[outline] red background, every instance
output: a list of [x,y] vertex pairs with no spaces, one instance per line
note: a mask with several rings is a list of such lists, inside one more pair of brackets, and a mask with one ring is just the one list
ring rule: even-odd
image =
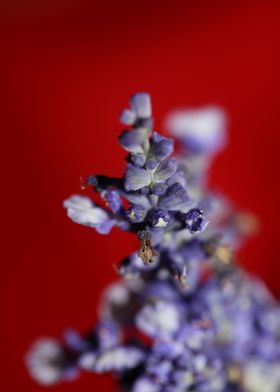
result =
[[[59,336],[65,326],[73,326],[81,330],[87,329],[96,320],[96,304],[103,287],[116,277],[111,265],[136,248],[137,242],[133,236],[116,230],[108,237],[99,235],[87,228],[75,225],[67,219],[62,206],[63,199],[79,190],[79,176],[101,172],[111,175],[122,175],[124,154],[118,145],[117,137],[121,130],[118,120],[119,110],[126,106],[128,98],[134,91],[145,90],[152,93],[156,127],[160,129],[165,113],[176,106],[216,103],[225,107],[231,119],[229,148],[217,159],[213,169],[211,182],[227,193],[239,205],[256,213],[261,220],[262,230],[240,253],[240,261],[249,269],[262,276],[274,292],[280,294],[278,254],[279,198],[278,176],[279,160],[279,19],[277,2],[261,1],[113,1],[108,2],[64,1],[1,1],[1,92],[2,98],[0,118],[2,137],[7,143],[2,154],[2,221],[4,245],[1,260],[1,367],[0,388],[3,392],[43,390],[31,381],[24,368],[22,358],[30,343],[41,334]],[[111,391],[111,380],[106,377],[86,375],[76,383],[56,386],[53,391]]]

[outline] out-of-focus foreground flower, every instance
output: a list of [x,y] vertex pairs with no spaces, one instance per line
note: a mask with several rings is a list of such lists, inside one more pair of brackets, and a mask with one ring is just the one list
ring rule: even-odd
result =
[[120,144],[128,152],[126,170],[122,178],[90,175],[83,186],[90,186],[105,200],[106,208],[96,204],[87,197],[75,195],[63,202],[69,218],[75,222],[93,228],[102,234],[108,234],[113,226],[135,233],[139,239],[139,249],[120,263],[117,269],[121,279],[106,289],[99,310],[100,321],[89,333],[83,336],[73,330],[66,331],[61,342],[46,337],[34,344],[25,359],[31,376],[39,383],[49,385],[75,378],[83,371],[100,373],[112,372],[118,375],[119,390],[137,392],[182,392],[186,391],[209,392],[280,392],[280,307],[261,282],[249,276],[236,264],[234,253],[248,234],[253,233],[257,224],[253,216],[237,210],[225,197],[206,188],[207,171],[215,154],[226,145],[226,116],[221,109],[212,107],[196,110],[184,110],[175,112],[168,117],[167,126],[180,145],[175,159],[173,140],[154,132],[150,96],[146,93],[138,93],[131,98],[130,108],[122,111],[121,120],[128,128],[119,137]]

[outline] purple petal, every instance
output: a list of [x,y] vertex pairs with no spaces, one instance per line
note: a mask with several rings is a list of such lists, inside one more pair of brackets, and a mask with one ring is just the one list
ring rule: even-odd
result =
[[149,155],[148,159],[151,160],[155,160],[159,162],[160,162],[169,156],[173,152],[174,144],[173,140],[171,139],[163,138],[159,139],[158,137],[155,139],[160,141],[156,142],[152,142],[149,153]]
[[146,130],[144,129],[135,129],[128,131],[126,130],[120,135],[119,140],[120,143],[124,149],[135,154],[141,154],[143,151],[142,145],[144,144],[148,136]]
[[133,111],[137,114],[137,117],[142,118],[147,118],[151,117],[152,113],[150,95],[147,93],[142,92],[144,93],[138,93],[132,96],[130,100],[131,107]]
[[119,211],[122,206],[121,198],[119,192],[116,190],[108,190],[105,195],[108,205],[113,212],[116,213]]
[[175,157],[172,158],[168,159],[167,159],[162,162],[161,163],[156,170],[153,176],[154,177],[154,181],[159,182],[163,182],[167,180],[176,172],[177,168],[177,163]]
[[144,169],[143,169],[131,164],[127,164],[127,169],[125,175],[125,187],[127,191],[135,191],[149,185],[151,181],[151,177],[149,173]]
[[106,351],[97,357],[94,367],[94,370],[98,373],[102,373],[112,371],[122,371],[133,368],[137,366],[144,361],[145,357],[145,353],[140,349],[136,347],[130,347],[120,346]]
[[187,206],[190,200],[188,196],[186,191],[181,184],[177,183],[175,183],[167,189],[166,193],[164,195],[160,197],[158,204],[159,207],[167,210],[174,211],[179,210],[182,208]]
[[124,109],[120,115],[120,121],[124,124],[129,125],[133,125],[137,118],[136,113],[134,111],[127,109]]

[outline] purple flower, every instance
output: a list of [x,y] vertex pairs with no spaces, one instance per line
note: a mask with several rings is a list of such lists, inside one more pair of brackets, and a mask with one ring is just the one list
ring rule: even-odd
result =
[[105,192],[105,198],[107,202],[109,207],[112,211],[114,213],[116,213],[121,209],[122,205],[121,197],[119,192],[115,190],[109,189],[109,190]]
[[134,95],[131,98],[130,102],[132,110],[136,113],[139,118],[147,118],[151,117],[152,112],[151,111],[151,104],[150,95],[146,93],[138,93]]
[[96,360],[94,364],[94,368],[95,372],[99,373],[103,373],[111,371],[115,372],[122,371],[133,368],[137,366],[144,361],[145,357],[144,351],[138,348],[130,346],[119,346],[105,351],[98,356],[97,356]]
[[174,146],[174,143],[172,139],[165,138],[158,134],[159,133],[154,132],[152,136],[151,142],[151,146],[148,154],[146,166],[148,168],[150,167],[155,168],[157,164],[161,162],[172,154]]
[[159,196],[163,195],[166,191],[168,187],[169,186],[165,183],[155,183],[155,182],[151,184],[150,189],[152,193],[153,194]]
[[187,110],[176,111],[169,116],[167,120],[167,127],[174,136],[182,141],[182,142],[187,148],[196,153],[213,154],[224,148],[226,141],[226,134],[225,130],[227,121],[225,113],[220,108],[214,107],[205,107],[205,108],[194,110],[189,109]]
[[124,182],[125,180],[125,187],[127,191],[135,191],[147,186],[151,183],[151,176],[149,172],[144,169],[143,169],[131,164],[128,164],[126,172]]
[[157,358],[153,357],[148,361],[147,366],[147,372],[152,378],[157,380],[157,383],[164,384],[168,382],[169,381],[170,373],[172,372],[173,368],[174,365],[168,360],[160,360]]
[[168,226],[167,225],[170,220],[170,215],[167,210],[161,209],[155,209],[152,214],[151,217],[151,225],[154,227],[159,227],[159,228]]
[[187,207],[190,201],[186,191],[181,184],[177,183],[175,183],[169,187],[164,195],[159,198],[158,206],[163,209],[165,209],[171,211],[175,211],[183,209]]
[[[177,114],[171,118],[170,126],[188,154],[172,157],[174,141],[152,131],[150,96],[144,92],[131,97],[131,108],[122,112],[122,119],[132,129],[123,131],[119,142],[128,153],[125,175],[119,178],[97,175],[90,176],[85,182],[104,199],[108,209],[96,205],[88,197],[72,196],[63,203],[69,217],[74,222],[91,227],[104,234],[109,232],[113,226],[133,232],[139,241],[138,247],[115,268],[121,280],[109,286],[105,291],[99,310],[99,323],[86,334],[80,334],[73,330],[66,330],[61,343],[49,338],[43,339],[33,345],[25,360],[32,379],[44,385],[53,385],[60,381],[75,379],[81,370],[98,373],[113,372],[121,388],[133,392],[280,392],[280,306],[260,281],[247,275],[234,261],[231,247],[236,248],[246,230],[241,214],[223,197],[207,190],[205,179],[212,155],[223,147],[225,141],[223,112],[213,109]],[[206,229],[208,222],[203,211],[212,224]]]
[[78,360],[78,366],[83,370],[90,371],[94,371],[94,367],[96,362],[97,357],[97,353],[95,352],[87,351],[80,356]]
[[115,223],[115,221],[109,217],[108,213],[103,209],[94,205],[92,201],[89,198],[75,195],[64,201],[64,208],[66,208],[68,217],[74,222],[76,223],[94,228],[101,234],[108,234]]
[[141,125],[149,128],[151,125],[151,118],[152,114],[151,103],[149,94],[145,93],[138,93],[132,96],[130,101],[131,109],[127,109],[122,112],[120,118],[121,122],[127,125],[135,125],[138,123]]
[[110,349],[117,346],[117,345],[121,343],[121,331],[119,325],[115,321],[109,320],[102,320],[97,326],[95,330],[95,333],[98,341],[99,347],[102,351]]
[[26,364],[29,370],[30,376],[36,381],[43,385],[48,386],[53,385],[60,381],[63,377],[63,351],[60,344],[55,339],[49,338],[42,338],[34,343],[26,357]]
[[134,204],[136,205],[131,206],[126,212],[128,218],[132,223],[136,223],[143,222],[147,213],[147,211],[142,205],[138,205]]
[[143,154],[144,150],[144,146],[148,135],[147,130],[142,128],[136,128],[138,129],[133,129],[129,131],[123,131],[123,132],[119,138],[120,143],[124,149],[132,153],[137,154]]
[[63,335],[65,344],[71,351],[82,352],[88,349],[89,347],[88,343],[87,343],[79,333],[73,329],[70,329],[70,328],[65,331]]
[[197,208],[194,208],[189,211],[185,214],[184,218],[186,223],[186,226],[192,234],[203,231],[205,230],[209,222],[203,215],[203,211]]
[[163,182],[167,180],[171,177],[173,176],[177,169],[177,162],[174,156],[172,158],[164,160],[160,164],[157,168],[153,175],[153,178],[155,182]]

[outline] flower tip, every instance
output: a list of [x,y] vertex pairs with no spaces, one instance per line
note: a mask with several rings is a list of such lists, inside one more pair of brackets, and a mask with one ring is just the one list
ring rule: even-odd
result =
[[151,103],[151,99],[149,94],[145,92],[138,92],[131,97],[130,101],[131,107],[136,113],[140,118],[147,118],[151,117],[152,112]]

